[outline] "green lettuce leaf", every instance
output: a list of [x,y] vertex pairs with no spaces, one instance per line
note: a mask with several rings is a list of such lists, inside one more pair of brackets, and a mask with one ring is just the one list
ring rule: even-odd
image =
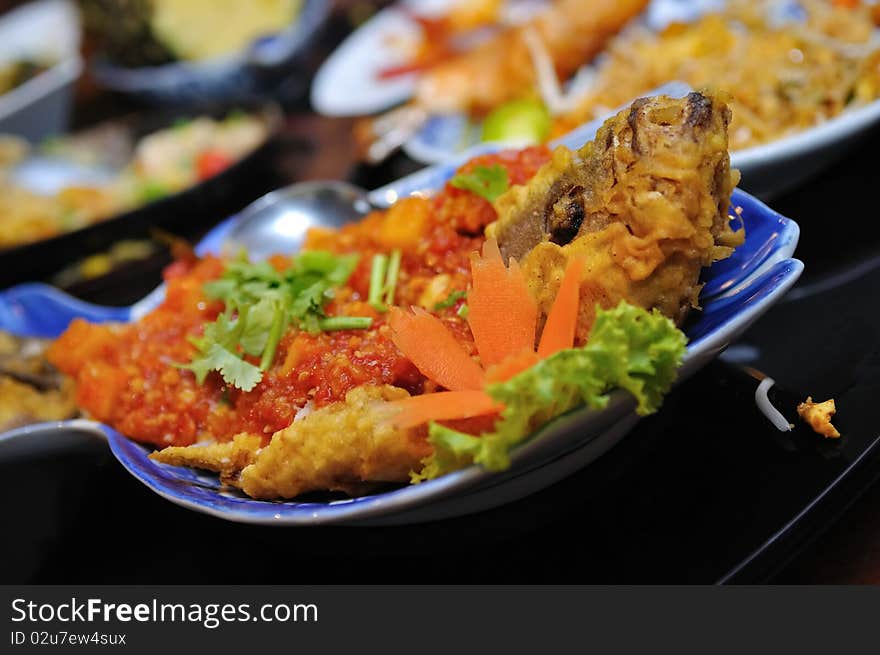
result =
[[599,309],[586,346],[561,351],[505,382],[489,385],[486,392],[506,406],[492,431],[476,436],[465,434],[435,423],[429,426],[429,439],[435,451],[425,460],[422,471],[412,476],[414,481],[431,479],[473,463],[479,464],[489,470],[503,470],[509,466],[511,450],[531,437],[536,430],[553,419],[581,405],[600,410],[608,404],[608,392],[618,388],[626,390],[636,398],[638,414],[645,415],[656,411],[674,380],[686,350],[686,337],[671,321],[656,310],[652,312],[622,302],[611,310]]

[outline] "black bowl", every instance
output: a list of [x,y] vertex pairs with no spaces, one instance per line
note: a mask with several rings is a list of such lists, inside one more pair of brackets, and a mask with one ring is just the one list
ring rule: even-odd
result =
[[90,63],[92,75],[101,86],[152,104],[163,105],[211,101],[233,101],[255,96],[267,97],[283,79],[303,73],[303,60],[331,14],[332,3],[327,0],[305,0],[297,18],[288,28],[275,35],[259,39],[241,51],[225,56],[198,62],[178,61],[155,66],[127,67],[113,62],[105,56],[98,55]]

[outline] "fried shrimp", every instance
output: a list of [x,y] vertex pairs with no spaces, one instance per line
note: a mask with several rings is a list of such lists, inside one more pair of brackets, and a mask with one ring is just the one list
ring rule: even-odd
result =
[[355,125],[355,138],[363,158],[369,161],[379,161],[400,145],[431,115],[461,111],[474,115],[482,115],[508,101],[539,94],[540,88],[538,58],[546,59],[559,81],[567,79],[602,50],[607,42],[646,7],[648,0],[594,0],[587,8],[581,0],[556,0],[526,23],[507,28],[480,46],[452,57],[430,69],[419,79],[413,99],[405,105],[374,118],[363,119]]
[[420,107],[433,113],[460,111],[481,114],[505,102],[536,91],[537,76],[526,35],[531,30],[546,49],[558,76],[564,80],[602,50],[608,40],[645,8],[648,0],[597,0],[587,6],[580,0],[558,0],[525,24],[509,28],[491,40],[471,51],[463,53],[435,67],[419,80],[414,101]]

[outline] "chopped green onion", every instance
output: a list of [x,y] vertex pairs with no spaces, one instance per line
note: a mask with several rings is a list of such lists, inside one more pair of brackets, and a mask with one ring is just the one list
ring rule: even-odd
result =
[[385,305],[393,305],[399,274],[402,256],[401,250],[395,249],[391,254],[388,266],[385,282]]
[[382,254],[376,254],[373,258],[371,272],[368,299],[369,304],[374,307],[377,311],[384,312],[386,308],[382,301],[382,296],[385,286],[385,282],[388,263],[388,259],[386,255]]
[[276,310],[267,340],[267,342],[261,358],[260,369],[264,371],[268,370],[274,360],[276,350],[286,323],[285,317],[285,313],[279,306]]
[[[250,308],[249,306],[243,306],[238,309],[238,315],[235,322],[230,338],[231,343],[235,344],[239,342],[247,322],[247,318]],[[230,311],[228,307],[226,311]]]
[[459,317],[466,319],[469,314],[469,308],[467,304],[462,304],[456,312]]
[[326,318],[319,320],[319,326],[322,331],[332,331],[356,329],[366,329],[371,327],[373,319],[369,317],[357,317],[339,316]]
[[446,299],[435,304],[433,309],[438,310],[447,309],[452,307],[456,304],[458,300],[467,296],[466,291],[458,290],[450,293]]

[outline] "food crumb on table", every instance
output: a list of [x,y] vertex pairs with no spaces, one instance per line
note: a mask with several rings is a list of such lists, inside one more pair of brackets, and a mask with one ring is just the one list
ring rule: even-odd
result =
[[827,438],[838,438],[841,436],[837,429],[831,424],[831,419],[836,412],[836,407],[834,399],[830,399],[820,403],[814,403],[810,395],[806,401],[798,405],[797,412],[801,419],[809,425],[817,433]]

